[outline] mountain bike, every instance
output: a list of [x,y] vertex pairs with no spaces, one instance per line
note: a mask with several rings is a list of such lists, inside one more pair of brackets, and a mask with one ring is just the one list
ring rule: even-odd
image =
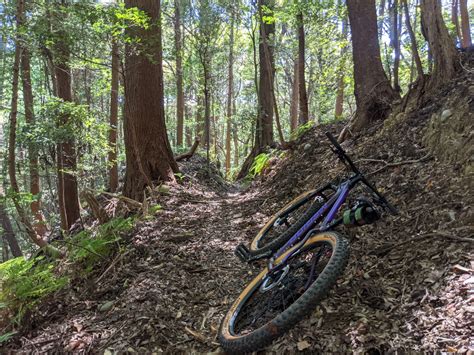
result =
[[[243,262],[251,262],[261,259],[268,259],[268,264],[245,288],[234,302],[224,317],[219,330],[219,341],[225,351],[241,353],[255,351],[267,346],[311,313],[322,300],[344,270],[349,258],[349,248],[347,240],[334,229],[338,226],[360,226],[373,223],[379,219],[383,210],[395,215],[399,213],[365,176],[359,170],[333,136],[328,131],[326,135],[332,144],[331,149],[342,162],[351,170],[349,175],[336,183],[330,183],[320,188],[309,191],[299,196],[276,213],[265,225],[255,237],[248,248],[241,243],[234,252]],[[349,193],[357,186],[361,186],[365,192],[364,196],[349,200]],[[346,203],[347,208],[341,213],[340,208]]]

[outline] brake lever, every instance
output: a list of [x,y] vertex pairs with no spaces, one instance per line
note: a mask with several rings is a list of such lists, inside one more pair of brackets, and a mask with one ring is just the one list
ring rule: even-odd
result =
[[[382,195],[373,190],[369,186],[365,185],[365,187],[366,191],[372,195],[372,197],[375,203],[381,207],[386,211],[393,215],[397,215],[400,213],[399,212],[394,206],[390,204],[386,198]],[[374,183],[373,187],[376,188]]]

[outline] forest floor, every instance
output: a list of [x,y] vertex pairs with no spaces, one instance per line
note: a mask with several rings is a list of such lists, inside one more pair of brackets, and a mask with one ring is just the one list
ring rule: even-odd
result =
[[[30,319],[28,327],[8,344],[8,349],[28,352],[63,351],[112,353],[116,351],[142,352],[220,352],[216,337],[220,321],[232,302],[262,264],[248,265],[241,263],[232,253],[239,243],[249,243],[258,230],[273,213],[298,194],[343,174],[345,170],[330,151],[323,130],[340,131],[342,124],[312,128],[298,140],[296,148],[272,159],[266,173],[244,188],[225,183],[216,171],[197,156],[181,165],[185,176],[180,184],[173,186],[159,201],[163,208],[153,219],[140,222],[128,237],[126,251],[104,265],[92,277],[77,280],[50,300],[42,303]],[[291,352],[299,350],[327,352],[385,352],[397,350],[465,352],[474,350],[474,260],[472,239],[474,228],[472,177],[464,174],[463,165],[439,161],[421,144],[423,135],[433,113],[444,110],[449,101],[433,99],[420,109],[383,126],[375,126],[362,136],[344,144],[345,149],[400,211],[399,217],[387,216],[375,224],[355,229],[340,229],[350,240],[351,256],[346,270],[327,298],[291,331],[268,348],[267,352]]]

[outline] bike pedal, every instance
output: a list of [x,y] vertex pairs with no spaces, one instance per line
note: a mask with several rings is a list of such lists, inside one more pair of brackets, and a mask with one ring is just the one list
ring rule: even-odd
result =
[[252,254],[248,248],[244,245],[243,244],[239,244],[233,253],[243,262],[249,263],[254,261],[270,257],[272,254],[271,250],[260,254]]
[[242,244],[239,244],[235,250],[234,253],[242,262],[249,262],[250,256],[250,252],[246,246]]

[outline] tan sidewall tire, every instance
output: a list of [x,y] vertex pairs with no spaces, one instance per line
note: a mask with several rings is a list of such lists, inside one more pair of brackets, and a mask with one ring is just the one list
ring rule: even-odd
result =
[[[230,324],[234,315],[247,295],[259,287],[263,278],[266,274],[268,269],[266,268],[256,277],[252,280],[232,305],[222,321],[219,333],[219,339],[224,350],[231,352],[249,352],[258,350],[267,345],[291,328],[300,320],[311,313],[312,309],[321,301],[343,271],[347,263],[348,257],[348,245],[346,240],[337,232],[323,232],[313,236],[304,244],[307,246],[322,241],[327,241],[331,243],[333,249],[333,253],[327,265],[314,283],[289,307],[269,322],[251,333],[241,336],[237,336],[230,333]],[[293,247],[276,260],[276,264],[280,261],[293,250]]]

